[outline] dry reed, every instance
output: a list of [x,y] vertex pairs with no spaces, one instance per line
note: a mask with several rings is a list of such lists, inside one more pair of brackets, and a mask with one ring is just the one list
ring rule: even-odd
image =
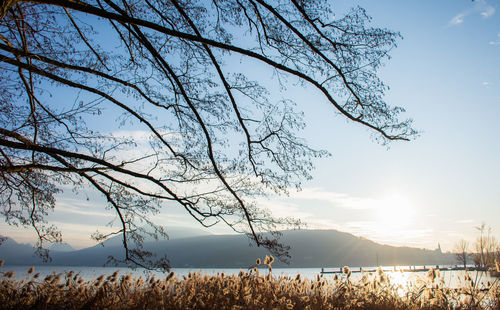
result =
[[53,274],[42,279],[34,275],[34,269],[30,268],[23,280],[15,279],[13,272],[0,273],[0,308],[5,309],[233,309],[420,309],[500,309],[500,287],[495,283],[480,289],[467,276],[461,289],[442,288],[436,280],[436,271],[430,271],[426,281],[412,284],[402,290],[401,285],[393,284],[382,270],[372,274],[364,273],[359,281],[349,280],[350,268],[345,268],[343,277],[334,276],[330,278],[319,276],[314,280],[300,277],[275,276],[270,273],[261,274],[253,270],[235,275],[220,274],[211,276],[193,272],[179,280],[173,272],[160,279],[153,277],[145,278],[135,278],[128,274],[119,276],[118,271],[109,276],[99,276],[94,280],[86,281],[73,272],[62,274]]

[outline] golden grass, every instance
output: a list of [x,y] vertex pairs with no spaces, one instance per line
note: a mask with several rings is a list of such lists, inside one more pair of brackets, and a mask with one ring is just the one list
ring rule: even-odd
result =
[[500,309],[500,289],[497,283],[485,289],[477,289],[472,280],[465,279],[463,287],[459,289],[446,288],[435,282],[436,274],[430,271],[427,280],[420,283],[413,283],[405,287],[391,283],[389,277],[381,270],[372,274],[363,274],[361,280],[354,282],[349,280],[349,270],[341,277],[335,276],[328,279],[319,276],[314,280],[302,279],[300,275],[294,277],[282,276],[276,277],[269,272],[261,273],[256,269],[246,272],[241,271],[238,275],[227,275],[223,273],[211,276],[193,272],[179,279],[173,273],[167,274],[162,278],[152,276],[135,278],[130,275],[119,275],[118,271],[108,276],[102,275],[93,280],[87,281],[73,272],[62,274],[53,274],[42,278],[31,267],[23,279],[15,279],[13,272],[0,273],[0,308],[5,309],[235,309],[405,309]]

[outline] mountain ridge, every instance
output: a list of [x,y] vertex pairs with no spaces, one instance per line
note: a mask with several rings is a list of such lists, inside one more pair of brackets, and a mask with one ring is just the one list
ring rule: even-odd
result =
[[[277,267],[293,267],[297,268],[314,267],[340,267],[346,265],[360,267],[382,265],[388,266],[397,265],[432,265],[455,264],[455,254],[443,253],[437,250],[430,250],[407,247],[398,247],[380,244],[365,238],[334,230],[288,230],[282,232],[281,243],[291,246],[290,253],[291,257],[289,265],[277,260],[272,266]],[[160,257],[166,254],[172,267],[207,268],[246,268],[254,264],[256,258],[271,254],[261,247],[251,246],[247,237],[243,235],[204,235],[149,242],[145,242],[145,249],[152,251]],[[74,251],[51,251],[52,261],[46,265],[75,266],[103,266],[111,255],[118,259],[123,259],[124,253],[122,246],[113,243],[106,246],[98,245]],[[26,246],[20,251],[23,245],[18,246],[14,253],[8,247],[0,246],[0,259],[5,259],[7,264],[18,265],[31,265],[42,264],[41,260],[33,257],[33,253],[29,254]]]

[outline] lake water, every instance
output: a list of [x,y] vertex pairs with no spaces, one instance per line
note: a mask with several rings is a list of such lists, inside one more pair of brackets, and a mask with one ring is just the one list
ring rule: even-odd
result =
[[[103,274],[108,275],[118,270],[121,275],[130,274],[136,277],[142,276],[146,277],[153,275],[158,278],[166,277],[166,273],[139,269],[133,269],[121,267],[86,267],[64,266],[35,266],[35,273],[39,273],[42,278],[49,274],[73,271],[80,274],[85,280],[91,280]],[[406,272],[394,271],[393,267],[384,267],[383,269],[390,279],[392,283],[406,285],[409,281],[413,283],[426,279],[427,272]],[[275,277],[284,276],[295,277],[299,272],[302,278],[315,279],[319,276],[322,268],[273,268],[272,273]],[[191,272],[201,272],[202,274],[215,275],[222,273],[227,275],[238,274],[241,270],[248,271],[244,269],[234,268],[226,268],[222,269],[212,268],[201,269],[193,268],[173,268],[176,277],[179,278],[186,276]],[[440,271],[440,278],[445,286],[456,288],[463,286],[465,271],[445,270],[447,271]],[[498,278],[490,277],[487,272],[480,272],[470,271],[469,275],[471,279],[478,283],[480,288],[489,282],[492,283],[499,280]],[[0,272],[15,271],[15,279],[21,279],[27,276],[27,270],[32,266],[1,266]],[[354,281],[361,279],[362,274],[358,272],[354,272],[350,277]],[[322,275],[327,279],[333,279],[334,274],[326,274]],[[267,274],[267,269],[260,269],[260,273]],[[372,270],[376,267],[364,267],[365,270]],[[338,269],[325,269],[325,271],[339,270]],[[342,274],[337,274],[337,276],[346,277]],[[359,267],[351,269],[359,271]]]

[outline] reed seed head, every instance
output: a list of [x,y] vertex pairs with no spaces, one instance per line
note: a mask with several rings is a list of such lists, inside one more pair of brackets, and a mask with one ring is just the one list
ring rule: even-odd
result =
[[264,264],[266,264],[267,266],[269,259],[268,255],[266,255],[264,260]]
[[348,266],[344,266],[342,272],[347,275],[347,277],[348,279],[351,275],[351,271],[349,267]]
[[434,282],[434,280],[436,277],[436,273],[433,267],[431,267],[427,273],[427,279],[428,277],[429,281]]

